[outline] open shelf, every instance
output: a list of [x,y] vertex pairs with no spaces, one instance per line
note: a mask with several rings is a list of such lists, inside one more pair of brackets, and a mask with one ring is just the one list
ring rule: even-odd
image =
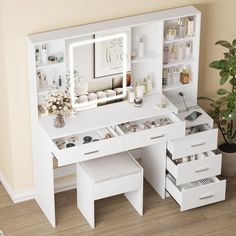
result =
[[64,66],[65,64],[65,62],[54,62],[52,63],[44,64],[40,64],[37,66],[36,67],[37,70],[51,68],[60,66]]
[[183,61],[177,61],[166,64],[163,65],[163,68],[167,68],[172,67],[184,65],[193,63],[194,62],[194,58],[192,57],[188,59],[184,59]]
[[157,53],[153,51],[148,51],[150,52],[145,52],[144,57],[141,58],[137,57],[131,60],[131,61],[133,64],[142,62],[146,60],[156,59],[158,56],[158,54]]
[[188,36],[183,38],[178,38],[171,40],[164,39],[166,40],[164,40],[164,44],[168,44],[182,42],[193,40],[195,39],[195,36]]
[[185,88],[189,86],[191,86],[191,82],[186,84],[183,84],[180,82],[176,83],[174,83],[168,86],[163,86],[163,92],[170,91],[175,89],[179,89],[184,87]]

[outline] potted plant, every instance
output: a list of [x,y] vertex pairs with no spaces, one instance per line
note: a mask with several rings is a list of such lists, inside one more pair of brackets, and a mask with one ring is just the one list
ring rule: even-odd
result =
[[46,105],[47,109],[49,114],[55,115],[54,124],[55,127],[57,128],[61,128],[65,126],[65,124],[64,115],[69,114],[72,110],[71,99],[68,97],[63,93],[58,93],[56,94],[52,94],[48,99]]
[[210,107],[209,114],[213,119],[220,131],[222,135],[224,141],[218,147],[219,152],[222,153],[223,158],[222,165],[222,174],[225,176],[232,176],[236,175],[236,110],[236,38],[231,43],[227,41],[223,40],[217,41],[215,45],[220,45],[227,49],[227,51],[223,53],[224,55],[222,59],[211,62],[209,66],[212,68],[219,70],[219,82],[222,87],[218,89],[217,93],[219,96],[219,98],[215,100],[211,98],[207,97],[198,97],[201,99],[208,100],[210,103]]

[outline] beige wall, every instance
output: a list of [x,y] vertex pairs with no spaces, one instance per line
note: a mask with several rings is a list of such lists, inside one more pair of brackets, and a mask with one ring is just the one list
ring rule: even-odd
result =
[[32,186],[32,168],[31,153],[30,130],[30,118],[28,88],[28,83],[25,38],[27,34],[43,31],[46,31],[81,24],[126,16],[148,12],[194,4],[203,12],[202,21],[201,53],[199,94],[204,95],[215,96],[215,90],[218,86],[217,77],[217,73],[208,67],[209,62],[220,55],[220,51],[213,43],[219,39],[224,39],[232,40],[236,35],[235,11],[236,7],[236,0],[170,0],[166,1],[160,0],[81,0],[52,0],[48,1],[44,0],[39,1],[33,0],[3,0],[4,34],[4,43],[0,42],[0,56],[3,56],[2,50],[3,44],[5,49],[4,61],[6,74],[5,75],[1,57],[1,72],[0,95],[1,111],[0,115],[1,119],[0,126],[1,127],[0,152],[1,156],[0,169],[7,177],[15,190],[25,189]]

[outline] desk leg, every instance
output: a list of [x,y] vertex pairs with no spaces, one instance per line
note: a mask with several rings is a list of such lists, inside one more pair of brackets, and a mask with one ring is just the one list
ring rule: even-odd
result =
[[141,162],[144,169],[144,176],[147,181],[148,181],[161,197],[163,199],[165,199],[165,189],[166,169],[166,142],[161,142],[161,143],[142,148],[142,160]]
[[51,152],[50,153],[50,148],[47,141],[48,137],[45,136],[43,131],[39,129],[37,136],[37,140],[35,139],[33,143],[33,157],[34,177],[34,181],[35,199],[53,227],[57,226],[56,225],[55,214],[55,207],[54,184],[53,161],[53,156]]

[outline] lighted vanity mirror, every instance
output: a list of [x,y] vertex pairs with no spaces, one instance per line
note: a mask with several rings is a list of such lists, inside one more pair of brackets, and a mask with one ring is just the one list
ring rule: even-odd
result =
[[121,101],[126,97],[126,91],[131,82],[131,77],[130,73],[131,67],[131,56],[130,29],[126,29],[121,31],[111,32],[104,34],[97,34],[66,40],[66,67],[68,72],[67,79],[67,85],[69,89],[73,107],[79,110],[90,108],[114,102]]

